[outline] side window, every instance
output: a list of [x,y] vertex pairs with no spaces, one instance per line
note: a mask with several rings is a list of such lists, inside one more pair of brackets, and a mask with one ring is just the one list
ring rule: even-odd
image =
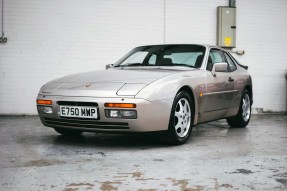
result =
[[208,59],[207,67],[206,69],[210,71],[211,71],[214,63],[224,62],[224,58],[223,58],[220,50],[213,49],[211,50],[210,51]]
[[225,56],[228,64],[231,72],[236,70],[237,68],[235,64],[227,53],[224,53]]

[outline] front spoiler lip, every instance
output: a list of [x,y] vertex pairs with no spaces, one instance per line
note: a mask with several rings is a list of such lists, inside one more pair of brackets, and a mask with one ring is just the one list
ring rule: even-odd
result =
[[113,129],[129,129],[129,124],[125,122],[116,122],[118,123],[112,122],[99,122],[99,120],[88,120],[76,118],[61,118],[57,119],[48,117],[43,117],[44,121],[43,122],[46,126],[55,127],[62,127],[69,128],[69,127],[81,129],[104,129],[108,130]]
[[84,132],[88,132],[103,133],[134,133],[136,132],[128,131],[112,129],[106,130],[108,129],[103,129],[97,128],[99,129],[94,128],[90,128],[76,127],[65,126],[55,125],[52,126],[47,124],[44,121],[43,124],[44,125],[47,127],[56,128],[64,128],[68,129],[79,130]]

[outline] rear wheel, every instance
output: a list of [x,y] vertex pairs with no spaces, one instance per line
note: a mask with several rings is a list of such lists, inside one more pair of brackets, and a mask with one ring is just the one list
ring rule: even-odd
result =
[[250,95],[248,91],[249,90],[245,90],[241,100],[240,107],[237,115],[232,117],[227,118],[227,120],[228,124],[232,127],[246,127],[248,124],[250,120],[251,114],[251,104]]
[[169,125],[168,134],[168,142],[175,145],[178,145],[186,143],[186,142],[190,136],[192,130],[193,118],[194,114],[193,109],[193,102],[190,96],[187,92],[183,91],[179,93],[178,93],[174,101],[171,112]]
[[82,131],[68,129],[60,128],[54,128],[55,131],[62,135],[67,136],[78,136],[83,133],[82,132]]

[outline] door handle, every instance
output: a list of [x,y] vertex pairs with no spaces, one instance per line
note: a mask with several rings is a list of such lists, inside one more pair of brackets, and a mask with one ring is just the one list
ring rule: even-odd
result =
[[233,78],[229,77],[228,81],[231,82],[235,81],[234,80]]

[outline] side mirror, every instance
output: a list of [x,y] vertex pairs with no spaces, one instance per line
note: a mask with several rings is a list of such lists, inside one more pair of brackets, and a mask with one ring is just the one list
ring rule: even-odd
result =
[[106,70],[112,67],[113,67],[114,64],[110,64],[106,65]]
[[216,72],[228,72],[228,64],[224,62],[220,63],[214,63],[212,70],[212,72],[213,76],[216,76]]

